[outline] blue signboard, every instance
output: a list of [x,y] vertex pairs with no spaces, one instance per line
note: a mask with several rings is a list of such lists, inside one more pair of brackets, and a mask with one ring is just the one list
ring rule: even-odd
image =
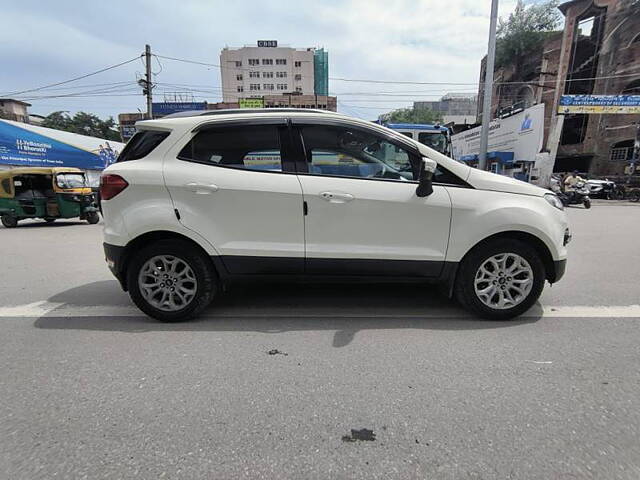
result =
[[23,166],[60,167],[75,167],[85,169],[101,170],[115,161],[116,152],[109,147],[107,142],[94,152],[86,150],[41,134],[14,125],[4,121],[0,121],[0,164]]
[[179,112],[197,110],[207,110],[207,102],[161,102],[159,103],[153,103],[152,106],[154,116],[163,116]]
[[600,114],[631,114],[640,113],[640,95],[561,95],[559,103],[558,112],[562,114],[587,114],[591,113]]

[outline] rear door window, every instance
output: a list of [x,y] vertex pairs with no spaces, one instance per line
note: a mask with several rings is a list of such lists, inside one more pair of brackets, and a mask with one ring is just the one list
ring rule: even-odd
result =
[[117,162],[121,162],[139,159],[144,157],[150,154],[165,138],[169,136],[170,132],[145,130],[137,133],[130,139],[121,153],[118,157]]
[[273,125],[250,125],[242,126],[209,128],[198,133],[181,151],[178,156],[179,159],[219,166],[251,170],[280,172],[283,170],[281,149],[278,129],[283,128]]

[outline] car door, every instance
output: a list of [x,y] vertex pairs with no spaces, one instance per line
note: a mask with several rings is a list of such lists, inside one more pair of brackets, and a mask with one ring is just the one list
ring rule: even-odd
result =
[[204,237],[215,247],[228,271],[233,274],[303,273],[304,264],[304,231],[301,187],[291,163],[286,161],[286,152],[290,139],[290,131],[284,119],[274,123],[240,124],[211,124],[199,129],[185,144],[178,154],[170,154],[164,163],[165,181],[183,225]]
[[451,201],[445,187],[435,184],[432,195],[422,198],[415,195],[420,158],[409,145],[372,130],[337,124],[329,125],[296,122],[294,135],[300,142],[299,176],[307,209],[305,220],[306,248],[306,272],[315,274],[376,275],[431,277],[439,275],[443,267],[448,243],[451,214]]

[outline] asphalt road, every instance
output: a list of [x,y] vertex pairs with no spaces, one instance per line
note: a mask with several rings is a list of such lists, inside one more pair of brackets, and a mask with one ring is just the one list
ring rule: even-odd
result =
[[[139,315],[107,270],[101,255],[101,227],[65,221],[51,225],[32,223],[11,231],[0,227],[0,323],[0,479],[101,478],[398,478],[489,479],[640,478],[640,206],[595,205],[590,211],[569,209],[574,235],[567,274],[561,283],[545,290],[540,304],[521,320],[503,323],[476,320],[424,285],[252,285],[232,288],[201,320],[183,324],[161,324]],[[346,441],[352,430],[372,429],[376,440]]]

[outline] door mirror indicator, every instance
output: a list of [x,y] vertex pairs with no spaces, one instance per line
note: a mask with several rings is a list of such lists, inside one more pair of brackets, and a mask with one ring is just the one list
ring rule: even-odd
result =
[[433,193],[432,179],[434,174],[437,167],[437,163],[433,160],[426,157],[422,157],[420,165],[419,179],[419,183],[416,189],[416,195],[419,197],[427,197]]

